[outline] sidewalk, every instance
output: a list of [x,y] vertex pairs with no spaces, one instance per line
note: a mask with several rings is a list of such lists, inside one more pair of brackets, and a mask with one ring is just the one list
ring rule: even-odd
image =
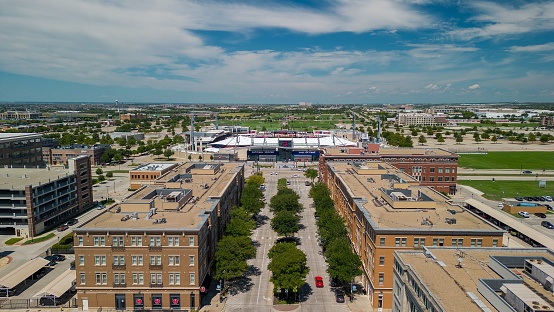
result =
[[202,300],[202,308],[199,310],[202,312],[219,312],[223,311],[225,306],[226,300],[220,303],[220,294],[217,288],[218,284],[219,286],[219,281],[213,279],[208,289],[206,294]]
[[353,302],[350,302],[350,298],[348,295],[344,297],[350,311],[355,312],[372,312],[373,310],[368,297],[364,295],[354,295]]

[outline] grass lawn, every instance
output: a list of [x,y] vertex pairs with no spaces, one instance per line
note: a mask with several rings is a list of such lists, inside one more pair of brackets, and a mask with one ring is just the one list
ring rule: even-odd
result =
[[538,188],[538,181],[498,181],[468,180],[459,180],[457,184],[467,185],[484,192],[483,196],[488,199],[493,200],[501,200],[502,196],[502,189],[504,192],[504,198],[519,196],[542,196],[547,195],[554,196],[554,183],[548,180],[545,188]]
[[463,127],[468,127],[473,128],[474,126],[494,129],[495,128],[505,127],[522,128],[534,128],[539,127],[539,123],[502,123],[492,124],[470,123],[459,123],[458,126]]
[[22,240],[24,238],[17,237],[16,238],[12,238],[8,239],[5,243],[7,245],[12,245]]
[[479,169],[521,169],[526,170],[531,169],[538,170],[547,169],[551,170],[554,169],[554,152],[545,152],[525,151],[523,152],[488,152],[488,154],[464,154],[460,155],[458,165],[461,167]]
[[31,240],[27,240],[23,245],[25,245],[37,243],[45,241],[55,236],[55,234],[53,233],[49,233],[48,235],[39,237],[36,237]]

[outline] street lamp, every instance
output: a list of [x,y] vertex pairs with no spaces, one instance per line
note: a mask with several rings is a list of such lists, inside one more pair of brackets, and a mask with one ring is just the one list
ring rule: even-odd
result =
[[107,201],[109,201],[109,185],[106,186],[107,192]]

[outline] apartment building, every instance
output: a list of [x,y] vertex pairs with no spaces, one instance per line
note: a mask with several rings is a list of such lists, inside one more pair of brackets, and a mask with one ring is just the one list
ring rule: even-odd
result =
[[92,183],[90,157],[86,156],[81,156],[69,160],[69,168],[0,168],[0,220],[0,233],[22,237],[32,237],[53,228],[90,207],[93,203]]
[[120,121],[123,122],[126,120],[130,120],[128,121],[134,120],[145,119],[147,118],[147,114],[143,113],[128,113],[126,114],[121,114],[120,117]]
[[153,182],[163,175],[179,166],[179,164],[173,162],[171,163],[150,163],[139,166],[129,172],[130,186],[131,189],[137,189],[144,185],[149,185],[155,183]]
[[328,161],[341,161],[345,162],[360,161],[378,162],[383,161],[387,162],[418,180],[422,186],[428,186],[438,191],[451,195],[456,194],[456,189],[458,162],[458,155],[449,151],[441,149],[396,148],[383,148],[376,144],[368,144],[367,148],[363,149],[359,148],[347,148],[331,147],[320,150],[319,169],[320,176],[325,182],[326,178],[326,167],[325,163]]
[[550,116],[542,115],[540,117],[540,127],[549,128],[554,128],[554,116]]
[[89,146],[81,144],[71,144],[73,145],[59,147],[55,148],[50,148],[49,152],[48,161],[49,165],[67,165],[69,159],[82,155],[86,155],[90,156],[92,165],[98,166],[102,164],[101,158],[105,151],[112,147],[108,144],[96,144],[92,146]]
[[397,123],[402,126],[409,126],[413,125],[420,126],[443,126],[447,123],[445,115],[436,115],[424,113],[398,113],[398,119]]
[[42,155],[42,135],[34,133],[0,133],[0,166],[14,166],[18,167],[43,166]]
[[428,311],[469,312],[495,311],[502,312],[511,311],[516,312],[541,312],[554,310],[554,287],[552,281],[554,277],[554,254],[551,250],[543,248],[500,248],[466,247],[461,248],[449,247],[426,247],[422,250],[408,250],[396,251],[394,255],[393,304],[392,312]]
[[41,115],[41,113],[40,112],[32,111],[5,111],[7,112],[0,113],[0,119],[7,120],[33,120],[40,119]]
[[153,185],[144,186],[125,198],[117,207],[105,212],[74,231],[78,300],[82,306],[90,309],[147,310],[155,309],[189,311],[198,309],[211,279],[216,247],[229,220],[229,210],[238,204],[244,183],[244,168],[242,164],[227,163],[224,167],[218,164],[185,163],[161,176]]
[[431,188],[419,185],[419,181],[385,162],[347,162],[327,161],[327,178],[326,182],[338,213],[343,217],[354,250],[361,260],[363,273],[360,282],[365,289],[373,308],[391,309],[393,300],[393,266],[394,250],[417,249],[425,246],[488,247],[501,247],[504,230],[457,205],[452,205],[446,197]]

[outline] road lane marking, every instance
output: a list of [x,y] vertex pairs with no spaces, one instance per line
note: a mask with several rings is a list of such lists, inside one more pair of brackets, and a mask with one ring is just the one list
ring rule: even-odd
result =
[[[265,260],[266,250],[267,245],[264,244],[264,248],[263,253],[262,263],[260,268],[261,272],[264,272],[264,264]],[[258,305],[260,292],[261,286],[261,284],[262,274],[260,274],[258,290],[257,296],[257,300],[256,302]]]

